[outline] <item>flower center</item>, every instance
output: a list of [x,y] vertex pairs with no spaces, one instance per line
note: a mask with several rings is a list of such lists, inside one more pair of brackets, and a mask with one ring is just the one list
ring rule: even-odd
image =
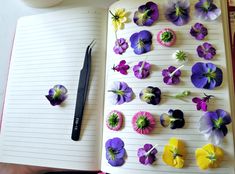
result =
[[182,157],[181,153],[180,155],[177,148],[175,148],[172,150],[171,151],[173,155],[174,160],[177,156]]
[[170,42],[173,38],[173,34],[171,32],[167,31],[163,33],[162,34],[161,39],[165,42]]
[[216,77],[216,73],[214,71],[213,73],[211,69],[210,68],[206,74],[205,72],[205,77],[209,78],[208,79],[209,82],[210,80],[211,79],[215,79]]
[[139,39],[138,44],[138,48],[143,48],[144,46],[145,45],[143,40]]
[[115,15],[110,11],[109,11],[112,16],[112,18],[113,20],[118,21],[120,17],[120,16],[115,14]]
[[54,98],[59,98],[61,95],[62,91],[59,89],[55,89],[55,93],[53,97]]
[[143,129],[149,126],[149,124],[150,124],[148,119],[144,116],[140,116],[137,120],[137,122],[136,120],[137,126],[138,128]]
[[124,95],[124,91],[120,90],[108,90],[108,92],[112,92],[118,95],[123,96]]
[[210,153],[207,157],[211,162],[215,162],[217,159],[215,154],[214,153]]
[[182,8],[180,8],[177,4],[175,7],[176,16],[181,16],[183,13],[184,12]]
[[187,56],[186,55],[183,51],[178,51],[176,54],[176,59],[180,61],[185,61]]
[[203,9],[206,11],[208,11],[211,5],[212,4],[208,1],[205,1],[202,5]]
[[119,121],[118,115],[115,113],[114,113],[109,117],[108,122],[111,127],[116,127]]
[[220,116],[220,118],[216,120],[213,120],[214,124],[214,128],[218,129],[222,126],[220,125],[223,125],[223,120]]
[[115,160],[116,152],[114,149],[110,148],[108,149],[109,153],[109,154],[112,160]]

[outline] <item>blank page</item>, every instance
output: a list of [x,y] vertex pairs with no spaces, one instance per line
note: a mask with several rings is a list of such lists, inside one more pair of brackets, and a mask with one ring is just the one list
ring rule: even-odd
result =
[[[105,147],[103,146],[103,150],[102,169],[113,174],[126,173],[145,174],[199,174],[203,173],[220,174],[234,174],[234,151],[232,130],[230,129],[222,147],[225,152],[225,158],[220,167],[213,170],[208,170],[203,172],[197,167],[195,157],[195,150],[209,143],[199,131],[199,118],[205,113],[202,111],[197,111],[196,106],[192,101],[193,97],[199,96],[203,97],[203,93],[216,96],[210,101],[209,110],[223,109],[231,113],[228,82],[229,78],[227,71],[225,48],[224,41],[222,17],[220,17],[218,21],[208,22],[201,21],[194,16],[194,5],[198,0],[191,0],[191,21],[186,25],[178,27],[166,20],[164,16],[164,4],[168,1],[154,0],[159,6],[160,17],[157,22],[151,27],[143,27],[137,26],[133,21],[125,25],[125,30],[119,30],[117,34],[118,38],[122,37],[128,40],[133,33],[143,30],[147,30],[151,32],[153,36],[153,47],[152,51],[141,55],[135,55],[129,41],[129,47],[126,53],[121,56],[115,54],[112,50],[115,40],[115,36],[111,22],[111,14],[109,17],[108,39],[106,71],[105,110],[104,117],[112,110],[118,110],[122,112],[125,118],[123,129],[119,131],[111,131],[104,125],[103,138],[103,145],[110,138],[119,137],[124,141],[127,154],[127,157],[124,165],[120,167],[113,167],[108,164],[105,155]],[[219,87],[213,90],[198,89],[194,87],[190,80],[191,74],[191,66],[197,62],[212,62],[223,70],[224,77],[223,84]],[[171,137],[175,137],[184,141],[187,153],[185,161],[185,167],[181,169],[176,169],[166,165],[161,158],[163,149]],[[161,71],[171,65],[179,67],[171,55],[177,50],[182,50],[188,53],[190,61],[182,70],[181,83],[177,85],[166,85],[163,81]],[[110,104],[107,91],[114,81],[122,81],[127,83],[133,90],[135,94],[135,99],[131,102],[120,105],[114,105]],[[153,132],[148,135],[140,135],[133,130],[131,122],[133,115],[139,111],[149,111],[155,118],[156,122],[156,126]],[[173,130],[169,128],[163,128],[160,124],[160,114],[167,113],[169,109],[181,109],[184,113],[184,117],[186,122],[184,127],[179,129]],[[145,166],[139,163],[139,159],[136,151],[147,143],[158,144],[158,151],[156,165],[150,166]],[[154,106],[141,101],[139,98],[140,91],[148,86],[160,87],[162,94],[162,99],[159,105]],[[156,42],[156,35],[162,28],[171,28],[176,31],[177,39],[176,44],[172,47],[168,48],[160,45]],[[198,57],[196,50],[197,46],[201,45],[206,41],[211,43],[217,48],[217,55],[212,61],[206,61]],[[132,68],[139,62],[145,60],[152,65],[152,71],[150,75],[147,79],[138,79],[134,76]],[[144,4],[148,1],[136,0],[127,1],[122,0],[112,6],[110,10],[113,11],[118,8],[124,8],[131,13],[129,18],[132,20],[134,13],[140,5]],[[201,41],[197,41],[189,34],[190,28],[197,22],[201,22],[207,27],[209,33],[205,40]],[[123,58],[131,66],[127,76],[125,76],[111,70],[113,64],[117,65]],[[165,95],[172,95],[189,89],[193,94],[183,101],[166,97]],[[220,8],[220,0],[214,1]]]
[[[103,94],[106,38],[106,12],[100,9],[80,8],[75,8],[51,13],[21,18],[18,23],[10,67],[7,89],[4,108],[1,135],[1,150],[0,161],[4,162],[71,169],[88,170],[98,170],[100,165],[99,162],[101,130],[101,118],[103,110]],[[78,84],[80,71],[83,65],[86,48],[94,38],[97,41],[92,53],[92,70],[90,80],[90,85],[83,118],[80,141],[72,141],[71,136]],[[51,106],[45,96],[50,88],[58,84],[63,84],[68,90],[68,97],[62,106]]]

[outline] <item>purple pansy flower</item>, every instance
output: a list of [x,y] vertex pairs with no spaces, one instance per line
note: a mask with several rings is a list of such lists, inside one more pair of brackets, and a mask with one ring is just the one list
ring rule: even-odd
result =
[[179,70],[177,70],[177,68],[173,66],[169,66],[171,67],[168,67],[168,69],[163,69],[162,74],[164,83],[168,85],[174,85],[179,83],[180,81],[181,71]]
[[135,12],[134,17],[133,19],[135,23],[139,26],[151,26],[159,17],[158,5],[152,2],[148,2],[144,5],[142,5],[137,9],[139,10]]
[[221,143],[223,139],[226,135],[228,131],[226,125],[230,123],[231,123],[231,118],[229,114],[225,111],[221,109],[217,109],[216,111],[212,112],[206,112],[200,119],[199,124],[200,124],[199,128],[200,132],[204,134],[206,138],[210,140],[212,143],[217,145]]
[[128,74],[127,70],[130,68],[129,65],[126,65],[126,61],[125,60],[121,60],[117,66],[114,65],[112,69],[115,71],[119,72],[124,75],[127,75]]
[[223,74],[222,70],[211,63],[205,63],[199,62],[195,64],[194,64],[192,68],[192,71],[191,80],[195,87],[200,88],[209,89],[213,89],[221,85],[223,80]]
[[213,0],[199,0],[199,2],[195,4],[196,16],[201,19],[206,20],[214,20],[218,18],[221,14],[221,10],[218,8],[217,7],[213,2]]
[[181,128],[185,125],[184,114],[181,110],[178,109],[174,110],[170,109],[168,112],[168,114],[164,113],[160,116],[160,122],[163,127],[170,127],[172,129]]
[[161,99],[161,90],[157,87],[148,86],[148,87],[143,89],[140,93],[139,96],[141,100],[149,104],[156,105],[158,105],[160,103]]
[[166,7],[165,14],[166,19],[170,21],[174,24],[178,26],[180,26],[184,25],[188,23],[190,18],[190,2],[187,0],[179,0],[175,1],[169,1]]
[[209,60],[213,59],[213,58],[216,54],[216,49],[209,43],[205,42],[205,43],[202,44],[204,45],[199,45],[197,48],[197,52],[199,57],[206,59],[204,60]]
[[133,98],[133,92],[132,88],[131,88],[124,82],[114,82],[112,88],[111,86],[111,90],[107,91],[111,93],[110,96],[112,100],[113,103],[118,105],[122,104],[126,102],[130,102]]
[[204,25],[200,23],[196,23],[195,25],[191,27],[190,34],[198,40],[202,40],[208,35],[208,31],[206,27],[204,27]]
[[214,97],[213,95],[209,95],[203,94],[206,96],[202,98],[196,97],[195,96],[192,100],[192,102],[198,104],[196,106],[197,110],[207,111],[207,104],[208,104],[210,99]]
[[130,38],[131,46],[134,50],[134,53],[138,55],[149,52],[150,50],[151,52],[152,40],[152,35],[149,31],[145,30],[143,30],[138,33],[134,33]]
[[106,159],[107,159],[109,164],[112,166],[116,167],[117,166],[122,166],[124,163],[125,162],[124,159],[126,152],[124,146],[124,142],[119,138],[112,138],[114,139],[110,139],[105,143],[106,153]]
[[117,39],[115,42],[115,46],[113,47],[113,51],[117,54],[121,55],[127,50],[129,46],[127,42],[124,38],[119,38],[121,39]]
[[152,146],[154,145],[151,144],[145,144],[143,148],[139,148],[137,154],[137,155],[139,158],[139,162],[142,164],[146,165],[150,164],[150,165],[154,163],[156,160],[156,155],[158,152],[156,148]]
[[62,85],[55,85],[54,87],[49,90],[49,94],[45,96],[49,101],[50,101],[51,105],[55,106],[56,105],[60,105],[67,97],[67,89]]
[[140,61],[138,64],[133,67],[133,69],[135,77],[137,77],[139,79],[143,79],[147,78],[150,74],[151,64],[147,63],[149,62],[144,61]]

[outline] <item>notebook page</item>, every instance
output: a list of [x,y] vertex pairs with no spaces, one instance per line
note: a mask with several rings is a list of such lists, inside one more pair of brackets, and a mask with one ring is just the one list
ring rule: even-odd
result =
[[[15,42],[11,62],[8,82],[3,116],[3,120],[1,134],[1,162],[5,162],[41,166],[71,169],[86,170],[98,170],[100,166],[99,162],[101,130],[101,117],[103,110],[103,98],[104,72],[106,41],[106,24],[105,20],[107,15],[105,10],[88,8],[76,8],[47,14],[37,15],[23,18],[19,20],[17,28]],[[81,136],[80,141],[71,141],[71,135],[80,70],[82,69],[86,48],[94,38],[96,40],[96,44],[92,52],[92,70],[90,78],[90,85],[85,108],[81,131]],[[57,84],[63,84],[68,90],[68,97],[62,106],[51,106],[45,95],[48,95],[48,90]]]
[[[112,50],[115,41],[115,37],[111,23],[111,15],[109,19],[108,37],[106,73],[105,107],[104,116],[106,117],[109,112],[115,109],[121,111],[125,118],[123,129],[119,131],[111,131],[105,125],[103,131],[102,170],[114,174],[122,173],[151,174],[168,174],[172,173],[177,174],[207,173],[220,174],[234,174],[234,150],[231,123],[229,128],[229,132],[222,147],[225,152],[225,158],[220,167],[214,170],[201,171],[196,165],[195,154],[195,150],[209,143],[199,131],[199,127],[198,123],[199,119],[204,113],[201,111],[196,111],[196,105],[191,101],[194,96],[203,96],[203,92],[214,96],[217,98],[210,101],[209,110],[223,109],[231,113],[228,82],[230,79],[227,73],[226,56],[225,52],[223,29],[222,16],[218,21],[210,22],[201,21],[195,18],[193,5],[198,1],[191,0],[191,19],[188,25],[177,27],[165,20],[164,13],[164,3],[167,1],[155,1],[159,6],[160,16],[156,24],[150,27],[139,27],[132,22],[126,24],[124,30],[119,30],[117,34],[118,38],[122,37],[129,40],[130,36],[134,33],[143,30],[151,31],[153,35],[153,51],[139,56],[135,55],[132,48],[128,48],[127,52],[120,56],[115,54]],[[218,88],[211,90],[198,89],[194,87],[190,80],[191,74],[191,66],[197,62],[211,62],[222,68],[224,77],[223,84]],[[187,153],[185,161],[185,167],[182,169],[176,169],[166,165],[163,161],[161,157],[164,147],[172,136],[184,141]],[[161,71],[171,65],[178,66],[171,56],[177,50],[183,50],[188,53],[191,60],[182,70],[181,81],[180,85],[167,85],[163,83]],[[104,145],[107,140],[114,137],[118,137],[124,140],[127,157],[124,165],[120,167],[113,167],[108,164],[105,155],[105,149]],[[120,105],[114,105],[110,104],[107,91],[114,81],[122,81],[127,83],[133,90],[136,96],[133,101]],[[142,135],[138,134],[133,130],[131,122],[133,115],[139,111],[149,111],[155,118],[157,123],[153,132],[149,135]],[[160,114],[167,113],[169,109],[181,109],[184,113],[184,117],[186,122],[184,128],[173,130],[169,128],[163,128],[160,124]],[[145,166],[139,163],[137,155],[137,150],[147,143],[160,145],[158,147],[157,161],[155,166]],[[152,86],[159,87],[162,92],[162,99],[160,105],[153,106],[139,100],[139,95],[140,91],[147,86]],[[156,41],[156,35],[161,29],[170,27],[177,33],[177,39],[176,44],[172,47],[168,48],[160,46]],[[211,61],[205,61],[197,56],[196,47],[206,41],[211,43],[217,48],[217,56]],[[149,78],[140,80],[135,77],[132,70],[133,66],[144,59],[152,65],[152,71]],[[121,1],[113,5],[109,10],[114,11],[118,8],[124,8],[131,13],[130,18],[132,21],[134,13],[140,5],[144,4],[148,1],[136,0],[131,0],[127,2]],[[192,38],[189,32],[191,27],[197,22],[202,22],[208,29],[209,33],[207,37],[204,41],[197,41]],[[114,64],[117,65],[123,58],[127,63],[131,67],[126,77],[117,72],[110,69]],[[188,89],[192,92],[192,96],[186,98],[186,102],[165,97],[164,95],[173,95]],[[216,3],[219,7],[221,2],[217,0]]]

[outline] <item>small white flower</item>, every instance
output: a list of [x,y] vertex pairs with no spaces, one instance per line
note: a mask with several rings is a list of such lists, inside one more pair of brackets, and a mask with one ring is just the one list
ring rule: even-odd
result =
[[182,64],[188,61],[187,55],[184,51],[180,50],[175,51],[172,55],[173,59],[174,59],[180,64]]

